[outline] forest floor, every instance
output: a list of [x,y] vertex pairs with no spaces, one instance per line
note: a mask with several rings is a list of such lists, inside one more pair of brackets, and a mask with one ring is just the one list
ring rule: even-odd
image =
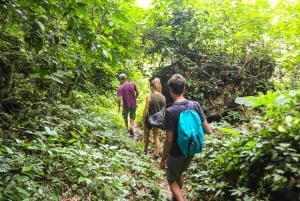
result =
[[[170,190],[168,183],[166,179],[166,175],[164,173],[163,176],[158,182],[158,185],[166,192],[168,200],[172,201],[172,193]],[[154,159],[153,155],[154,149],[154,143],[151,134],[150,135],[149,151],[148,153],[149,157],[152,157],[152,159],[151,161],[153,166],[159,168],[159,164],[161,159],[161,154],[160,157],[158,159]],[[133,138],[136,141],[143,141],[143,131],[141,128],[137,128],[134,133]],[[161,139],[161,147],[162,145],[163,147],[163,142]],[[160,136],[161,138],[163,137],[161,136]],[[161,148],[162,151],[162,147]]]

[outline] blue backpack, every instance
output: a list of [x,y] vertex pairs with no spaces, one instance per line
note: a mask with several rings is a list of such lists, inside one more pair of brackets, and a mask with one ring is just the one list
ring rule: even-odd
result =
[[179,115],[178,126],[178,144],[181,150],[186,157],[195,155],[196,153],[200,153],[202,150],[204,146],[204,132],[201,119],[197,111],[193,110],[192,109],[193,102],[189,100],[188,104],[187,109],[183,110]]

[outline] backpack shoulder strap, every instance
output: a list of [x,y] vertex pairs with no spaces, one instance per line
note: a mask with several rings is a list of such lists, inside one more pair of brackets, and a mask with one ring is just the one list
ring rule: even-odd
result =
[[201,120],[202,120],[201,116],[198,112],[196,108],[195,110],[195,101],[189,100],[188,102],[187,109],[189,110],[193,110],[194,111],[199,115],[200,119]]

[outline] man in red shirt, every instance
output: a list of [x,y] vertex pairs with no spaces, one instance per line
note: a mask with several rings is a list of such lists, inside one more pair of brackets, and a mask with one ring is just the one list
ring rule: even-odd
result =
[[[120,108],[122,104],[123,109],[122,110],[122,115],[125,122],[125,126],[132,136],[133,135],[133,131],[134,123],[136,116],[136,107],[137,109],[136,103],[136,99],[139,93],[137,89],[136,84],[133,82],[128,82],[126,74],[123,73],[119,75],[119,77],[121,84],[118,89],[117,91],[118,101],[118,112],[120,112]],[[128,125],[128,116],[129,114],[130,121],[130,125]],[[130,126],[129,128],[127,127]]]

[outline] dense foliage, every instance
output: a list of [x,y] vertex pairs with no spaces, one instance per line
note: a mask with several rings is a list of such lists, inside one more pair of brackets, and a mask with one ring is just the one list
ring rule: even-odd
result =
[[[90,93],[112,91],[116,86],[115,78],[119,72],[124,70],[129,73],[135,69],[132,64],[126,62],[132,57],[136,58],[139,53],[136,49],[136,39],[135,24],[129,2],[95,1],[24,1],[1,1],[0,10],[1,31],[0,38],[0,106],[1,110],[10,113],[19,113],[23,105],[22,100],[29,100],[33,102],[45,99],[60,99],[71,95],[72,90],[78,90],[85,91]],[[8,125],[12,120],[2,116],[1,122]]]
[[[234,104],[235,97],[254,95],[258,92],[265,92],[275,87],[270,79],[275,71],[275,67],[283,64],[274,62],[283,50],[278,49],[278,43],[288,47],[293,48],[288,39],[281,38],[270,31],[274,26],[274,18],[278,19],[278,9],[282,4],[273,5],[269,2],[229,1],[188,1],[156,1],[152,12],[149,16],[154,22],[151,29],[146,32],[144,40],[148,41],[147,56],[161,62],[157,65],[164,67],[159,69],[154,73],[166,83],[171,74],[179,73],[188,77],[188,86],[186,95],[190,98],[197,100],[203,104],[208,117],[215,119],[229,115],[238,110],[238,105]],[[169,91],[165,90],[164,95],[168,96]],[[293,3],[285,5],[293,8]],[[295,23],[299,25],[299,20],[295,19]],[[296,39],[297,47],[300,41]],[[234,118],[235,123],[240,118]],[[292,16],[287,18],[293,20]],[[282,54],[280,60],[284,59]]]
[[[167,195],[164,173],[156,168],[157,162],[142,153],[144,143],[128,138],[121,115],[116,112],[117,73],[126,72],[130,80],[135,81],[139,89],[137,122],[140,123],[145,96],[149,92],[147,79],[154,76],[161,77],[164,85],[171,74],[182,73],[188,80],[186,97],[200,101],[209,117],[218,117],[219,122],[212,123],[214,135],[208,136],[205,151],[196,157],[188,173],[184,191],[189,200],[196,201],[236,200],[251,201],[280,200],[293,201],[299,199],[300,178],[299,109],[300,90],[290,90],[299,88],[300,36],[300,4],[296,1],[280,1],[178,0],[153,0],[153,7],[146,10],[136,7],[133,0],[66,0],[62,1],[54,0],[0,0],[0,193],[0,200],[165,200]],[[249,95],[259,95],[254,97],[241,98]]]
[[158,184],[161,179],[161,171],[153,165],[150,157],[142,154],[141,144],[128,138],[119,115],[104,108],[112,103],[108,101],[96,101],[96,98],[83,93],[76,93],[76,100],[69,105],[65,105],[60,102],[40,104],[38,110],[31,112],[38,116],[25,122],[16,123],[15,127],[28,129],[21,133],[17,130],[5,135],[1,134],[0,159],[0,200],[84,200],[159,200],[166,199],[166,192]]
[[135,69],[133,57],[137,58],[139,54],[137,47],[138,34],[134,16],[138,15],[138,9],[132,9],[130,1],[25,1],[0,1],[0,82],[0,135],[1,139],[0,200],[58,200],[71,199],[92,200],[143,199],[151,195],[157,199],[165,194],[160,192],[155,181],[144,183],[145,177],[151,177],[156,178],[158,174],[157,169],[150,165],[146,158],[141,162],[138,150],[139,144],[129,143],[123,128],[122,120],[113,111],[115,89],[118,85],[116,77],[119,72],[124,71],[133,77],[140,75]]
[[299,200],[300,196],[299,186],[300,188],[300,140],[299,136],[300,122],[300,90],[284,93],[270,93],[256,97],[249,97],[245,100],[237,102],[249,105],[254,109],[258,109],[264,112],[261,116],[254,116],[247,128],[229,129],[221,125],[218,126],[218,130],[225,134],[209,140],[206,152],[203,157],[199,157],[197,165],[192,166],[189,172],[190,184],[193,188],[190,196],[193,198],[197,195],[201,195],[198,200],[227,200],[260,201],[267,200],[276,201],[280,200],[291,201]]

